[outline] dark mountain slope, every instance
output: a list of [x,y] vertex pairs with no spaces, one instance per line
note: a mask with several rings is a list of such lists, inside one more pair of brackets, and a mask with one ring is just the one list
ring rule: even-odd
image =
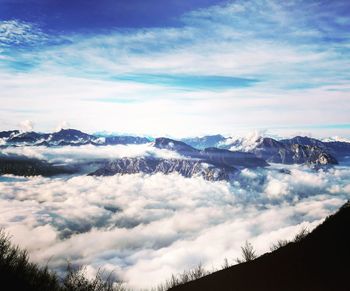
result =
[[157,138],[154,143],[154,146],[161,149],[165,149],[174,151],[180,154],[189,158],[196,159],[221,167],[240,167],[245,168],[264,167],[268,166],[268,163],[260,157],[256,157],[253,153],[249,153],[234,151],[230,151],[225,149],[213,148],[207,148],[203,150],[199,150],[192,147],[183,142],[170,139],[166,138]]
[[253,153],[233,152],[228,150],[215,148],[207,148],[203,150],[199,150],[192,147],[183,142],[174,140],[167,138],[157,138],[152,145],[156,148],[170,150],[176,152],[185,157],[178,159],[163,159],[151,157],[131,158],[125,158],[109,161],[97,170],[89,175],[108,176],[118,174],[129,174],[138,173],[155,174],[159,172],[164,174],[177,173],[185,177],[200,176],[209,181],[230,180],[237,171],[238,168],[248,168],[265,167],[269,165],[262,159],[256,157]]
[[175,291],[215,290],[250,291],[266,290],[271,291],[282,291],[341,291],[350,290],[349,273],[350,275],[350,234],[349,230],[350,220],[350,203],[348,202],[334,215],[330,217],[305,238],[298,242],[289,244],[271,253],[266,254],[253,261],[236,265],[194,281],[169,289]]
[[338,159],[341,160],[345,158],[350,156],[350,143],[346,142],[325,142],[324,144],[329,148],[331,153]]
[[225,166],[219,167],[207,164],[198,160],[191,160],[167,159],[169,160],[162,159],[158,159],[151,157],[144,157],[140,158],[123,158],[107,162],[99,169],[88,175],[103,176],[109,176],[117,174],[130,174],[139,173],[152,174],[161,173],[166,174],[177,173],[185,177],[202,176],[205,180],[212,181],[229,180],[232,175],[238,170],[233,167]]
[[289,145],[296,144],[308,146],[316,146],[320,148],[326,149],[326,148],[325,144],[321,141],[320,140],[305,136],[296,136],[292,138],[280,140],[281,143],[287,144]]
[[200,152],[202,159],[215,165],[233,166],[246,168],[265,167],[269,164],[263,159],[256,156],[252,153],[239,152],[237,151],[235,152],[223,149],[213,148],[206,148]]
[[24,156],[10,155],[0,155],[0,175],[9,174],[20,176],[37,176],[39,175],[47,177],[62,174],[70,174],[74,172],[73,168],[70,168],[61,166],[57,166],[47,162],[46,161],[33,158],[29,158]]
[[248,151],[254,153],[258,157],[265,159],[267,162],[287,164],[304,164],[304,163],[312,165],[328,165],[337,164],[338,162],[329,152],[324,146],[318,146],[318,141],[313,139],[298,137],[290,140],[278,141],[271,138],[259,138],[255,147]]
[[161,149],[165,149],[169,150],[174,151],[184,156],[195,158],[199,157],[199,153],[200,151],[185,143],[184,142],[171,139],[163,137],[159,137],[161,138],[156,138],[154,142],[154,147]]
[[0,143],[2,147],[15,146],[64,146],[66,145],[77,146],[90,144],[95,145],[105,145],[128,144],[142,144],[150,142],[150,140],[144,137],[124,136],[101,136],[88,134],[78,130],[72,129],[61,129],[60,131],[52,133],[23,132],[17,130],[0,132]]
[[8,131],[4,131],[0,132],[0,138],[8,138],[12,136],[13,135],[19,134],[19,131],[17,130],[12,130]]

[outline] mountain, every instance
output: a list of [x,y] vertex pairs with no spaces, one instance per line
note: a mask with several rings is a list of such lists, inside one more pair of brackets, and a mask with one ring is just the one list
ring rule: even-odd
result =
[[0,132],[0,136],[1,140],[3,138],[8,138],[14,135],[19,134],[19,131],[17,130],[12,130],[10,131],[4,131]]
[[238,171],[238,168],[252,168],[269,166],[264,159],[258,158],[252,153],[232,152],[228,150],[215,148],[207,148],[203,150],[199,150],[192,147],[181,141],[177,141],[172,139],[162,137],[157,139],[153,142],[153,146],[159,149],[163,149],[173,151],[184,157],[181,159],[163,159],[151,157],[129,158],[116,159],[106,163],[99,169],[91,173],[91,175],[108,176],[118,174],[130,174],[139,173],[154,174],[159,172],[164,174],[168,174],[176,172],[185,177],[200,176],[209,181],[228,180]]
[[78,130],[72,129],[62,129],[59,131],[48,135],[48,138],[44,141],[46,142],[50,145],[79,145],[93,143],[99,143],[99,140],[95,137],[91,135],[85,133]]
[[[225,166],[231,166],[240,168],[262,166],[267,166],[266,162],[288,164],[308,164],[312,166],[316,166],[333,165],[350,157],[350,143],[343,141],[323,141],[305,136],[297,136],[290,139],[277,140],[269,137],[261,137],[257,133],[243,138],[226,138],[221,135],[215,135],[184,139],[179,141],[162,137],[154,139],[153,147],[174,151],[185,157],[193,159],[198,159],[220,167]],[[70,146],[93,145],[97,146],[114,145],[142,144],[151,143],[150,139],[144,137],[128,136],[100,135],[102,134],[91,135],[75,129],[63,129],[57,132],[51,133],[21,132],[17,130],[0,132],[0,147],[21,146]]]
[[142,144],[150,142],[147,138],[130,136],[106,136],[104,137],[92,135],[73,129],[63,129],[59,131],[52,133],[23,132],[15,131],[8,131],[0,132],[0,145],[5,146],[64,146],[66,145],[77,146],[90,144],[95,145],[105,145],[128,144]]
[[307,146],[314,146],[318,147],[322,149],[327,149],[326,145],[321,141],[320,140],[305,136],[297,136],[290,139],[284,139],[280,140],[281,143],[289,145],[297,144]]
[[201,158],[205,161],[212,164],[222,166],[234,166],[240,168],[248,168],[265,167],[269,164],[263,159],[259,157],[252,153],[238,152],[237,150],[236,152],[223,149],[215,148],[207,148],[199,152]]
[[320,225],[304,238],[296,240],[270,253],[265,254],[254,260],[229,267],[201,278],[169,289],[173,291],[210,291],[214,290],[241,291],[293,291],[297,290],[304,291],[344,291],[349,290],[349,282],[348,277],[350,269],[348,263],[350,260],[350,233],[348,230],[350,223],[350,203],[348,202],[335,214],[329,217]]
[[159,137],[161,138],[156,138],[153,144],[153,146],[160,149],[164,149],[174,151],[184,156],[193,158],[198,156],[200,151],[185,143],[184,142],[171,139],[163,137]]
[[302,164],[319,165],[338,164],[337,160],[329,152],[326,148],[313,145],[309,144],[305,145],[291,142],[289,143],[285,142],[277,141],[271,138],[262,138],[257,141],[257,145],[249,152],[253,152],[257,156],[262,158],[269,162],[287,164]]
[[239,139],[231,141],[231,144],[225,144],[231,150],[238,149],[255,154],[258,157],[272,163],[293,164],[307,164],[315,166],[328,165],[333,165],[338,163],[337,159],[334,157],[333,152],[326,144],[318,140],[306,137],[295,137],[295,138],[278,141],[272,138],[266,137],[257,137],[256,139],[247,141],[243,139]]
[[202,150],[196,149],[190,146],[183,142],[174,140],[167,138],[157,138],[154,143],[154,146],[161,149],[165,149],[174,151],[183,156],[188,158],[197,159],[207,163],[212,164],[219,167],[239,167],[243,168],[262,167],[268,166],[265,160],[258,157],[251,153],[238,152],[230,151],[225,149],[213,148],[207,148]]
[[45,161],[37,159],[25,157],[26,156],[8,155],[0,155],[0,175],[9,174],[20,176],[37,176],[39,175],[47,177],[62,174],[70,174],[74,172],[74,170],[67,167],[59,166],[54,165]]
[[117,174],[130,174],[141,173],[152,174],[161,173],[166,174],[177,173],[185,177],[191,177],[200,176],[206,180],[212,181],[229,180],[232,175],[238,170],[233,167],[219,167],[196,160],[178,159],[158,159],[151,157],[143,157],[141,158],[125,158],[113,160],[108,162],[96,171],[90,174],[96,176],[109,176]]
[[293,138],[281,140],[282,143],[289,144],[289,145],[294,144],[298,144],[308,146],[315,146],[327,152],[336,158],[340,160],[344,159],[345,157],[350,156],[350,144],[349,142],[341,141],[329,141],[327,142],[312,138],[304,136],[305,137],[298,136]]
[[7,143],[12,144],[33,144],[44,141],[46,139],[47,139],[49,135],[48,134],[44,134],[33,132],[19,132],[18,134],[12,135],[6,140]]
[[109,145],[114,145],[121,144],[125,145],[130,144],[142,144],[149,143],[150,141],[149,139],[144,137],[126,136],[108,136],[103,138],[105,139],[104,144]]
[[324,143],[329,150],[337,159],[342,160],[350,157],[350,143],[346,142],[324,142]]
[[218,146],[220,143],[225,141],[226,139],[225,137],[219,134],[217,135],[210,135],[201,137],[187,138],[181,139],[181,141],[195,148],[199,149],[203,149],[211,147],[218,147]]

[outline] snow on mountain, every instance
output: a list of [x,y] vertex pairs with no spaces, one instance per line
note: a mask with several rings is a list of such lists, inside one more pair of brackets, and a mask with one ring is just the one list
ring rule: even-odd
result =
[[151,157],[143,157],[141,158],[125,158],[113,160],[108,162],[90,175],[97,176],[109,176],[119,174],[133,174],[137,173],[152,174],[160,173],[167,174],[176,173],[187,178],[199,176],[208,181],[214,181],[229,180],[238,171],[234,167],[218,166],[206,163],[198,160],[174,159],[158,159]]
[[92,135],[73,129],[61,129],[60,131],[49,133],[26,132],[14,131],[8,131],[0,132],[1,141],[0,145],[5,146],[41,146],[39,145],[48,146],[61,146],[70,145],[77,146],[90,144],[95,145],[105,145],[128,144],[142,144],[150,142],[150,140],[144,137],[126,136],[107,136],[105,137]]

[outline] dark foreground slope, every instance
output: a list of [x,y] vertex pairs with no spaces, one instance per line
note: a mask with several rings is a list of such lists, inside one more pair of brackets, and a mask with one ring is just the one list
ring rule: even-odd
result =
[[3,291],[125,291],[117,281],[113,287],[113,281],[101,279],[102,272],[98,274],[92,280],[88,280],[85,275],[84,269],[73,269],[71,265],[67,265],[67,274],[62,278],[58,276],[55,272],[49,270],[45,267],[40,267],[34,263],[30,262],[27,252],[11,244],[9,236],[0,228],[0,290]]
[[194,281],[169,289],[174,291],[201,290],[219,290],[248,291],[253,290],[286,291],[290,290],[321,291],[325,290],[330,291],[335,291],[350,290],[350,283],[349,279],[350,271],[350,203],[348,202],[334,215],[330,217],[305,238],[299,242],[291,243],[271,253],[266,254],[253,261],[236,265]]

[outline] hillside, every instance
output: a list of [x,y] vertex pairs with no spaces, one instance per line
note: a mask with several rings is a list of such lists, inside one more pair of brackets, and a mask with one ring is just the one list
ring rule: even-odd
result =
[[350,223],[350,203],[348,202],[334,215],[326,219],[324,223],[317,227],[314,231],[301,241],[289,244],[271,253],[268,253],[252,261],[233,266],[188,283],[169,289],[173,291],[218,290],[230,290],[234,291],[267,290],[271,291],[276,290],[291,291],[299,290],[312,291],[332,290],[342,291],[349,290],[349,284],[348,277],[350,269],[349,263],[350,257],[350,232],[348,231]]

